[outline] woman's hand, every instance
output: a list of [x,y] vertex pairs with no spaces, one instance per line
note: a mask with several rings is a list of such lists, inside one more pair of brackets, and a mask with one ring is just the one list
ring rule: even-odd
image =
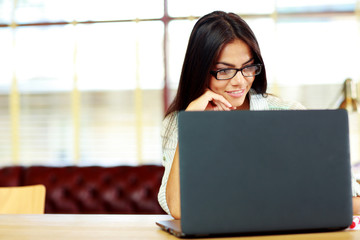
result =
[[186,111],[209,111],[207,110],[214,111],[228,111],[236,109],[221,95],[215,93],[209,89],[207,89],[204,94],[190,103],[186,109]]
[[[179,146],[177,145],[171,169],[170,171],[166,188],[166,199],[171,215],[176,219],[181,219],[180,192],[179,159]],[[235,109],[224,97],[220,95],[215,93],[209,89],[207,89],[204,94],[190,103],[186,109],[186,111],[202,111],[206,110],[219,111],[227,111]]]

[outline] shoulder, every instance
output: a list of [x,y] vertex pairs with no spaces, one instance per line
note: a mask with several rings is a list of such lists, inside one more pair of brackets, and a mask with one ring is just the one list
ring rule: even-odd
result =
[[293,100],[283,99],[271,94],[267,94],[265,97],[268,103],[270,111],[271,110],[302,110],[306,109],[303,105],[298,102]]
[[175,128],[173,127],[177,128],[177,122],[178,116],[178,112],[173,112],[171,113],[165,117],[162,123],[164,129],[165,128]]
[[[171,113],[165,117],[162,123],[161,135],[163,139],[172,139],[177,138],[178,124],[178,112],[175,112]],[[167,142],[167,140],[164,142],[163,143]]]
[[269,93],[261,94],[255,92],[255,90],[251,89],[250,92],[250,103],[252,107],[252,110],[301,110],[306,109],[303,105],[296,101],[292,100],[284,99],[277,96]]

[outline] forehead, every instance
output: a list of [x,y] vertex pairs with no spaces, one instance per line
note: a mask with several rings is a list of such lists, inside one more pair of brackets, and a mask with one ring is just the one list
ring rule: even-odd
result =
[[217,62],[223,62],[230,63],[236,65],[242,64],[252,58],[252,52],[249,46],[243,41],[239,39],[237,39],[225,45],[221,51],[218,58]]

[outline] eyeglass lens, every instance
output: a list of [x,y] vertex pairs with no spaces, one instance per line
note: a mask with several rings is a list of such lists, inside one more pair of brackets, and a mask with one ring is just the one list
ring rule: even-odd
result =
[[[233,78],[237,73],[240,70],[236,69],[223,69],[225,70],[218,71],[217,74],[217,79],[222,80]],[[241,70],[243,76],[248,77],[252,77],[259,74],[261,70],[261,67],[256,65],[252,66],[246,67]]]

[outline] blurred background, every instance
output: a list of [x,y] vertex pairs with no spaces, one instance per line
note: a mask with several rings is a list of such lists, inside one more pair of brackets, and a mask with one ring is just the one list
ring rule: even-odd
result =
[[[162,159],[160,131],[164,112],[174,97],[190,32],[197,19],[204,14],[217,10],[237,13],[246,20],[257,36],[267,69],[269,85],[268,92],[300,102],[309,109],[336,109],[345,100],[344,81],[351,78],[351,100],[357,99],[360,89],[360,0],[224,0],[220,1],[180,0],[18,0],[0,0],[0,166],[13,165],[123,165],[160,164]],[[351,150],[353,163],[360,161],[359,114],[352,108],[351,123]]]

